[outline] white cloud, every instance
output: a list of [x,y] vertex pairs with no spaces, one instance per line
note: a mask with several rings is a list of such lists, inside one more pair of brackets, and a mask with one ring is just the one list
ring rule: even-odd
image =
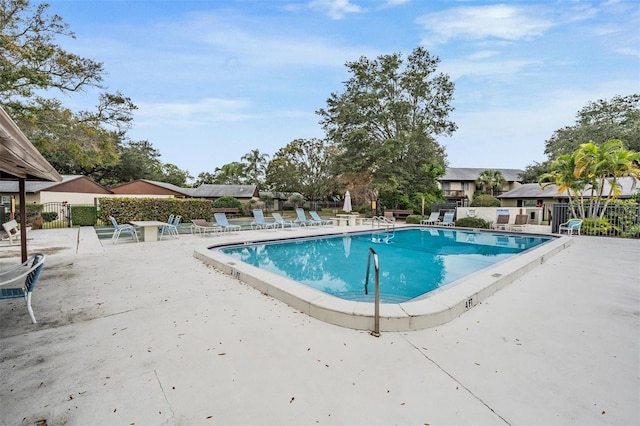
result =
[[465,76],[489,76],[496,77],[511,74],[516,74],[533,65],[539,65],[541,62],[534,59],[518,60],[512,59],[489,61],[480,61],[472,59],[484,59],[482,58],[470,58],[473,60],[451,60],[441,63],[441,70],[449,74],[454,80]]
[[482,51],[478,51],[468,56],[468,59],[474,60],[478,60],[487,59],[495,56],[499,54],[499,52],[494,50],[484,50]]
[[386,6],[388,7],[392,7],[402,5],[409,3],[410,0],[387,0],[386,2]]
[[636,57],[640,58],[640,51],[639,49],[629,48],[619,48],[615,51],[623,55],[635,56]]
[[263,21],[259,26],[250,21],[241,21],[228,17],[200,14],[171,27],[171,33],[176,35],[174,40],[187,39],[183,44],[200,45],[210,51],[196,50],[190,52],[194,55],[223,55],[228,61],[230,57],[234,63],[249,63],[253,66],[273,66],[280,67],[295,65],[308,67],[319,66],[342,67],[347,60],[354,60],[363,54],[371,54],[370,49],[357,46],[343,47],[335,45],[328,39],[295,31],[289,32],[280,28],[273,30]]
[[138,125],[144,125],[146,122],[155,124],[160,123],[184,126],[191,126],[201,124],[209,124],[212,122],[229,122],[245,120],[251,116],[246,111],[251,105],[249,100],[237,99],[206,98],[190,102],[140,103],[138,105],[139,109],[136,113],[136,121]]
[[481,39],[489,37],[512,41],[540,36],[554,24],[551,20],[539,17],[541,9],[501,5],[493,5],[489,6],[469,7],[454,8],[421,16],[417,20],[431,35],[425,40],[425,44],[445,43],[452,39],[460,38],[467,39]]
[[358,6],[349,2],[349,0],[314,0],[308,5],[311,9],[320,11],[326,14],[333,19],[342,19],[349,13],[359,13],[363,10]]

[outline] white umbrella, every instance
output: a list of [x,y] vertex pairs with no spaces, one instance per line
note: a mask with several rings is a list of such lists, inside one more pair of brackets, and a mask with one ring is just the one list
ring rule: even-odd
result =
[[343,209],[344,212],[350,213],[352,210],[351,201],[351,197],[349,192],[348,190],[345,194]]

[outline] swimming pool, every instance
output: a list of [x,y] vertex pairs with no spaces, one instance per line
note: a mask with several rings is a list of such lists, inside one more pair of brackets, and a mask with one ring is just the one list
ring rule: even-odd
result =
[[[264,249],[282,243],[288,243],[289,256],[283,257],[290,263],[295,256],[294,246],[302,246],[306,237],[316,238],[331,235],[336,236],[331,245],[332,250],[324,254],[326,258],[319,262],[314,250],[302,255],[296,260],[298,270],[303,269],[312,274],[326,275],[318,265],[330,262],[340,263],[343,267],[354,271],[360,281],[365,278],[367,259],[355,255],[360,244],[368,245],[379,253],[381,268],[380,287],[385,286],[385,249],[394,240],[401,241],[397,231],[389,243],[371,241],[372,235],[382,235],[364,226],[360,226],[361,231],[344,233],[344,227],[310,227],[291,230],[249,231],[221,237],[218,244],[197,248],[194,252],[195,257],[238,280],[255,288],[264,294],[273,297],[310,316],[332,324],[356,329],[369,330],[373,328],[374,303],[360,295],[347,300],[311,287],[296,280],[250,264],[231,256],[223,251],[231,248],[248,249],[243,256],[260,258]],[[486,238],[493,238],[493,244],[484,248],[490,252],[500,247],[525,249],[520,253],[507,259],[499,259],[493,264],[441,285],[429,293],[401,302],[388,302],[380,304],[380,331],[405,331],[422,329],[436,326],[452,320],[545,261],[571,244],[572,239],[566,236],[537,235],[505,232],[496,234],[488,232],[457,229],[434,228],[422,226],[409,226],[405,228],[422,231],[421,238],[428,241],[438,233],[440,237],[478,245]],[[550,238],[547,242],[532,248],[526,248],[527,239],[537,237]],[[456,261],[461,254],[444,263],[451,269],[456,270]],[[442,251],[450,250],[449,243],[442,242]],[[358,288],[354,292],[361,293],[363,288]],[[334,278],[327,281],[334,284]]]
[[473,273],[514,256],[550,240],[552,237],[512,235],[429,228],[431,229],[406,229],[388,233],[373,232],[356,235],[328,236],[283,242],[271,242],[223,248],[222,252],[238,260],[288,278],[343,299],[357,301],[373,301],[373,292],[364,293],[368,250],[372,246],[379,256],[380,274],[380,302],[385,303],[400,303],[422,296]]

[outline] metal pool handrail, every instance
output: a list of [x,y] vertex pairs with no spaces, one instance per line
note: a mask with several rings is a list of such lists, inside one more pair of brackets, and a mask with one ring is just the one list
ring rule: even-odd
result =
[[380,336],[379,320],[379,306],[380,302],[379,297],[379,261],[378,256],[374,249],[370,247],[369,251],[367,263],[367,267],[365,285],[365,294],[368,294],[368,288],[370,269],[371,258],[373,257],[374,261],[375,278],[374,297],[374,329],[371,333],[373,336],[378,337]]

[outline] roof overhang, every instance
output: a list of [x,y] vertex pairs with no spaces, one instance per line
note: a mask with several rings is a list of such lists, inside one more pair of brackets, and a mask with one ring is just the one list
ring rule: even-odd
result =
[[62,181],[62,177],[32,144],[4,110],[0,105],[0,178],[7,179],[35,179],[51,181]]

